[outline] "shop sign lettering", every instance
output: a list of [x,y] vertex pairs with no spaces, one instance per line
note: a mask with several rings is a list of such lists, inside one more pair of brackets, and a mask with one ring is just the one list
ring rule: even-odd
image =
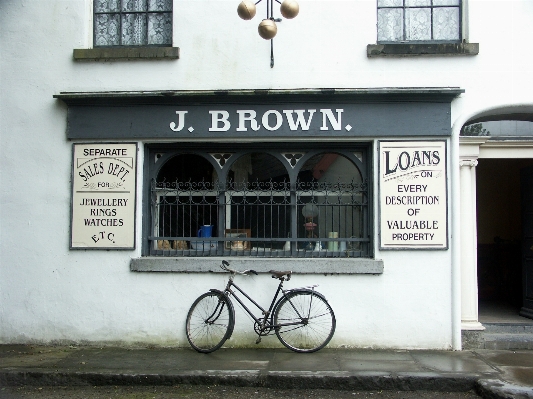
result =
[[[353,128],[348,124],[343,127],[342,120],[342,115],[345,109],[299,109],[279,110],[271,109],[259,114],[256,110],[250,109],[245,110],[236,110],[231,114],[226,110],[209,110],[206,116],[210,123],[209,132],[227,132],[233,129],[237,132],[258,131],[262,129],[272,132],[284,127],[292,131],[308,131],[313,123],[319,123],[321,132],[330,130],[339,131],[344,127],[348,131]],[[173,132],[180,132],[185,128],[192,133],[195,130],[193,125],[188,125],[188,119],[187,114],[190,112],[185,110],[175,111],[177,120],[170,122],[169,127]]]
[[380,201],[380,248],[385,249],[444,249],[448,248],[447,213],[446,143],[442,141],[429,141],[409,142],[380,142],[380,177],[379,181]]
[[73,151],[72,205],[71,220],[71,249],[133,249],[135,245],[135,209],[137,145],[128,143],[122,144],[74,144]]

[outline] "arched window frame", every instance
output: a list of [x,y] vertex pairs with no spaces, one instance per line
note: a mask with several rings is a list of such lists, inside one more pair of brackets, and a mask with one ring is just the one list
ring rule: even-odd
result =
[[[145,183],[143,230],[143,256],[224,256],[295,257],[371,257],[373,252],[371,228],[372,210],[371,202],[372,194],[369,172],[371,165],[369,145],[357,143],[352,145],[332,146],[326,149],[324,145],[314,146],[293,144],[284,147],[218,146],[199,148],[193,145],[177,147],[156,145],[147,146],[145,165],[147,171]],[[193,237],[192,233],[182,236],[164,236],[157,234],[157,201],[158,189],[154,184],[161,168],[175,155],[194,154],[202,157],[213,166],[217,179],[210,188],[215,190],[211,193],[217,197],[217,203],[209,205],[217,207],[216,219],[206,222],[214,226],[213,238],[209,240]],[[313,240],[302,236],[302,227],[306,221],[302,213],[302,209],[309,197],[304,198],[301,187],[298,187],[298,176],[303,166],[311,157],[323,153],[334,153],[344,157],[352,163],[361,175],[361,183],[349,189],[357,190],[357,196],[352,194],[352,204],[336,205],[339,207],[358,207],[361,220],[358,226],[360,234],[348,236],[328,236],[323,232]],[[231,185],[228,178],[233,165],[243,156],[252,153],[263,153],[274,157],[285,167],[288,178],[284,187],[276,186],[269,192],[266,188],[259,194],[256,186],[255,195],[263,197],[285,196],[290,228],[287,235],[280,233],[270,237],[254,237],[249,226],[231,225],[232,196],[243,195],[236,187]],[[335,188],[326,194],[315,192],[314,196],[335,195]],[[241,235],[242,239],[233,241],[229,238]],[[330,183],[330,188],[341,187]],[[247,195],[254,191],[249,188]],[[206,185],[204,192],[209,191]],[[325,205],[318,205],[325,209]]]

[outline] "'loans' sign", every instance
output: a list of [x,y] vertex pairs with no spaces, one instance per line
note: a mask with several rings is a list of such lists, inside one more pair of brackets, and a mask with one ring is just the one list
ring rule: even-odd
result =
[[422,142],[380,142],[380,248],[385,249],[444,249],[448,248],[447,233],[447,206],[446,145],[445,141],[426,141]]
[[72,188],[71,249],[133,249],[135,245],[135,208],[137,144],[115,144],[74,144]]

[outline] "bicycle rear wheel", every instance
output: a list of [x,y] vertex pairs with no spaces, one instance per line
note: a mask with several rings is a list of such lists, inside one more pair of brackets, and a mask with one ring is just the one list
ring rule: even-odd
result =
[[226,296],[219,292],[209,292],[198,297],[189,310],[186,321],[186,330],[187,338],[190,344],[196,351],[204,353],[212,352],[220,348],[229,337],[233,331],[234,321],[234,312],[232,304]]
[[308,353],[318,351],[328,344],[334,333],[336,325],[336,321],[334,313],[331,307],[323,297],[312,291],[295,291],[282,298],[276,308],[274,315],[274,325],[281,325],[275,329],[276,334],[281,343],[287,348],[296,352]]

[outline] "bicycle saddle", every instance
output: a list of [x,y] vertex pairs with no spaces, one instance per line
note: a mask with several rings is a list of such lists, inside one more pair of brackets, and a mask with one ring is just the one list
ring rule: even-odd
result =
[[289,280],[291,276],[292,272],[293,271],[279,271],[271,270],[268,272],[272,274],[272,278],[281,279],[285,276],[287,276],[287,280]]

